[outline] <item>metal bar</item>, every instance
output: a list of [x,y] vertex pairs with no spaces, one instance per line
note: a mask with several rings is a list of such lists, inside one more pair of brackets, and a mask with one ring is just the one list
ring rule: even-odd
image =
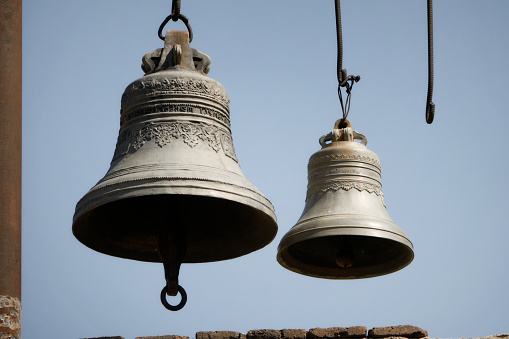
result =
[[1,0],[0,5],[0,147],[0,338],[21,338],[21,239],[21,168],[22,82],[22,0]]

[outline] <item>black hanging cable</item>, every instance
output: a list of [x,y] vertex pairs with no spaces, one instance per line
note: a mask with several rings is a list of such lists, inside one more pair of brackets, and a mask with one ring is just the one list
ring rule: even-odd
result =
[[191,42],[193,38],[193,33],[187,17],[180,13],[181,4],[181,0],[172,0],[172,11],[170,15],[163,21],[159,28],[158,33],[159,38],[164,41],[165,39],[164,35],[162,33],[164,27],[170,20],[177,21],[180,19],[185,24],[187,29],[188,29],[189,35],[189,42]]
[[173,0],[172,3],[172,20],[176,22],[177,21],[180,14],[181,2],[181,0]]
[[[337,41],[338,48],[337,65],[337,74],[339,85],[343,84],[343,78],[346,78],[346,74],[346,70],[342,69],[343,49],[342,33],[341,16],[340,4],[340,0],[335,0],[336,25]],[[344,77],[343,75],[343,70],[345,73]]]
[[[360,81],[360,76],[347,76],[347,70],[342,68],[343,50],[342,32],[341,19],[340,0],[335,0],[336,25],[337,41],[338,48],[337,67],[338,89],[338,94],[342,110],[343,116],[342,121],[340,125],[346,125],[345,120],[347,117],[350,109],[351,97],[351,92],[354,83]],[[347,97],[345,102],[343,102],[341,87],[345,87],[346,89]]]
[[426,107],[426,121],[429,125],[433,122],[435,110],[435,105],[432,101],[433,89],[434,71],[433,66],[433,17],[432,0],[427,0],[427,4],[428,38],[428,87]]

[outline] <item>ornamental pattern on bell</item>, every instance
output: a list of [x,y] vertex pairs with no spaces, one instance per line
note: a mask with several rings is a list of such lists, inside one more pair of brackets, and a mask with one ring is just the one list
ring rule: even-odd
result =
[[349,181],[343,180],[341,181],[336,181],[327,183],[324,185],[317,185],[308,190],[306,201],[316,194],[323,194],[331,190],[336,191],[340,190],[348,191],[352,189],[355,189],[360,192],[365,191],[369,193],[373,193],[380,197],[382,201],[383,206],[386,207],[381,187],[377,185],[360,181]]
[[309,166],[313,166],[317,163],[328,162],[332,160],[359,161],[367,163],[377,167],[380,171],[381,167],[380,162],[376,159],[371,158],[367,156],[353,154],[337,153],[336,154],[332,154],[321,156],[313,157],[309,162]]
[[228,132],[220,129],[215,126],[200,122],[191,122],[176,121],[172,122],[151,122],[144,125],[140,128],[131,128],[127,129],[119,135],[115,152],[112,162],[122,156],[127,156],[137,151],[147,142],[152,140],[157,145],[162,148],[177,139],[179,139],[192,148],[203,142],[205,143],[217,153],[222,149],[225,155],[238,162],[236,157],[232,139]]
[[229,103],[229,98],[224,88],[220,87],[217,82],[210,80],[198,80],[190,78],[182,78],[177,78],[171,79],[163,78],[162,80],[156,79],[143,80],[132,83],[126,90],[123,95],[121,101],[123,105],[137,97],[142,96],[160,95],[163,92],[174,92],[177,94],[194,94],[210,96],[224,105],[224,106],[228,107]]

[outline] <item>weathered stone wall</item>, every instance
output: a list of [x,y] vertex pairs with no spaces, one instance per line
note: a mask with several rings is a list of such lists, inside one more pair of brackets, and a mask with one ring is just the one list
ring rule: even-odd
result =
[[[368,331],[366,327],[362,326],[322,328],[313,328],[307,331],[304,329],[290,329],[274,330],[270,329],[252,330],[248,331],[247,334],[233,331],[205,331],[196,333],[195,339],[348,339],[352,338],[377,339],[430,339],[427,331],[415,326],[407,325],[399,325],[401,326],[377,327],[373,328]],[[162,336],[150,336],[138,337],[135,339],[191,339],[187,336],[169,335]],[[500,334],[474,339],[509,339],[509,334]],[[125,339],[120,336],[114,336],[112,337],[88,338],[89,339]]]

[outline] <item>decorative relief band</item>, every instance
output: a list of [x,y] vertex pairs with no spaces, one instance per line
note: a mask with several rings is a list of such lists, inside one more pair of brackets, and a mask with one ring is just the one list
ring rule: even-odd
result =
[[337,153],[338,154],[333,154],[322,156],[311,158],[308,167],[313,166],[319,163],[327,162],[333,160],[352,160],[361,161],[373,165],[381,171],[381,166],[379,160],[375,159],[365,156],[349,154]]
[[147,141],[152,140],[161,148],[169,144],[175,139],[182,139],[184,143],[191,147],[195,147],[202,140],[217,153],[222,149],[225,155],[238,162],[235,153],[232,140],[231,135],[228,131],[222,130],[215,126],[200,122],[194,122],[174,121],[170,122],[147,123],[143,127],[135,129],[133,128],[127,129],[119,135],[116,150],[112,162],[122,155],[132,154],[142,147]]
[[381,198],[385,208],[385,204],[381,187],[377,185],[360,181],[335,181],[333,182],[329,182],[322,185],[313,185],[313,187],[308,190],[307,194],[306,201],[316,194],[324,193],[330,190],[337,191],[341,189],[343,190],[348,191],[354,188],[358,190],[359,192],[366,191],[369,193],[374,193]]
[[[0,295],[0,328],[3,328],[3,330],[8,329],[9,332],[0,332],[0,339],[15,339],[19,338],[19,332],[21,328],[21,319],[20,315],[21,311],[21,303],[19,299],[8,296]],[[7,310],[4,309],[11,309]]]
[[151,78],[146,80],[137,81],[130,85],[125,91],[122,97],[122,106],[132,99],[141,96],[149,96],[155,94],[159,94],[162,92],[176,92],[176,94],[194,94],[211,96],[216,100],[222,103],[226,108],[229,104],[229,99],[224,88],[214,81],[200,80],[189,78],[172,78],[174,79],[163,78],[161,81]]
[[359,168],[358,168],[333,167],[335,168],[330,168],[320,171],[314,172],[308,176],[309,181],[318,177],[323,177],[329,175],[335,174],[340,175],[359,175],[363,173],[363,171]]
[[165,103],[155,103],[157,104],[147,105],[141,108],[133,110],[132,112],[127,113],[122,112],[120,122],[121,126],[128,121],[139,116],[156,113],[191,113],[213,118],[220,121],[229,127],[230,125],[230,120],[228,112],[225,113],[215,109],[204,107],[200,105],[187,104]]

